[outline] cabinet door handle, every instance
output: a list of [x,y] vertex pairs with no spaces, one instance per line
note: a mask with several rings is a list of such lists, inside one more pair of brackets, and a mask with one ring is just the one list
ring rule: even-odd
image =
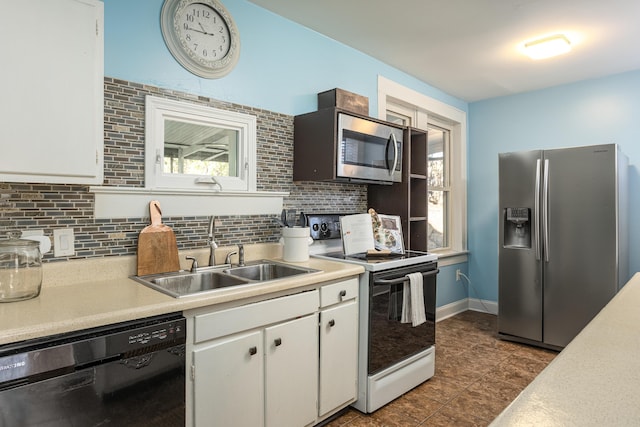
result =
[[257,354],[257,347],[255,346],[251,347],[250,346],[249,353],[252,356],[256,354]]
[[329,327],[331,327],[335,326],[335,321],[336,320],[332,319],[328,322]]
[[342,290],[339,292],[339,296],[341,300],[346,296],[346,290]]
[[276,338],[274,341],[274,343],[276,347],[281,345],[282,343],[282,339],[280,338]]

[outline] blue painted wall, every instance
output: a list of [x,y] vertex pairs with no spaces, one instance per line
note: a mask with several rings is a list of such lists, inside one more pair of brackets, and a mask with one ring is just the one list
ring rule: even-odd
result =
[[[197,94],[221,100],[292,115],[317,110],[317,92],[337,87],[369,97],[370,115],[377,115],[377,80],[380,75],[407,87],[467,112],[468,104],[360,52],[283,18],[244,0],[222,0],[236,22],[241,38],[241,52],[238,64],[229,75],[214,80],[202,79],[188,72],[175,61],[164,44],[159,23],[163,0],[105,0],[105,76]],[[460,268],[466,272],[466,264],[442,268],[438,280],[438,307],[467,297],[465,289],[461,282],[455,283],[455,269]]]
[[[468,220],[469,230],[469,275],[483,298],[498,301],[498,156],[500,152],[610,143],[617,143],[629,158],[630,166],[629,175],[630,219],[638,219],[640,210],[640,180],[638,168],[640,161],[640,70],[626,73],[533,92],[472,103],[469,108],[470,137],[469,148]],[[630,273],[640,271],[640,224],[636,221],[630,223]]]
[[463,278],[456,282],[456,270],[459,269],[464,274],[468,276],[468,267],[466,262],[461,264],[456,264],[444,267],[440,267],[440,271],[437,277],[437,283],[436,306],[441,307],[456,301],[464,300],[469,296],[473,298],[476,298],[473,293],[469,293],[469,286],[466,280]]
[[219,79],[202,79],[188,72],[175,61],[164,44],[159,23],[163,0],[105,0],[105,75],[132,81],[199,94],[223,100],[293,115],[317,110],[316,93],[337,87],[369,97],[371,114],[377,113],[377,79],[380,75],[467,112],[468,107],[466,103],[362,53],[272,13],[245,0],[224,0],[223,3],[236,21],[241,38],[241,52],[238,64],[230,74]]

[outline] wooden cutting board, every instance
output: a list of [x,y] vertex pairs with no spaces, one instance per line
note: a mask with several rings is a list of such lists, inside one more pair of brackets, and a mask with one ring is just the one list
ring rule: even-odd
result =
[[162,224],[161,211],[159,202],[154,200],[150,202],[149,210],[150,214],[151,224],[145,227],[140,233],[138,241],[137,260],[137,276],[167,272],[180,271],[180,266],[176,238],[174,232],[169,226]]

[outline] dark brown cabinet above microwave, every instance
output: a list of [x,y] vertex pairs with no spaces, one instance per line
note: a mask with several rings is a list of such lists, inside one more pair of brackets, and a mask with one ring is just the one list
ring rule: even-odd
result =
[[404,127],[337,108],[324,108],[317,111],[294,117],[294,154],[293,181],[336,181],[369,184],[389,184],[402,181]]

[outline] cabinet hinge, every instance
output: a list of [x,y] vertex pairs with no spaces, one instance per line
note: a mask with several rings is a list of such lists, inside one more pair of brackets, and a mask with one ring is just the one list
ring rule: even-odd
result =
[[96,152],[96,165],[99,165],[99,153],[97,149]]
[[99,36],[99,23],[97,19],[96,22],[96,36]]
[[190,374],[192,382],[193,381],[195,380],[195,365],[191,365]]

